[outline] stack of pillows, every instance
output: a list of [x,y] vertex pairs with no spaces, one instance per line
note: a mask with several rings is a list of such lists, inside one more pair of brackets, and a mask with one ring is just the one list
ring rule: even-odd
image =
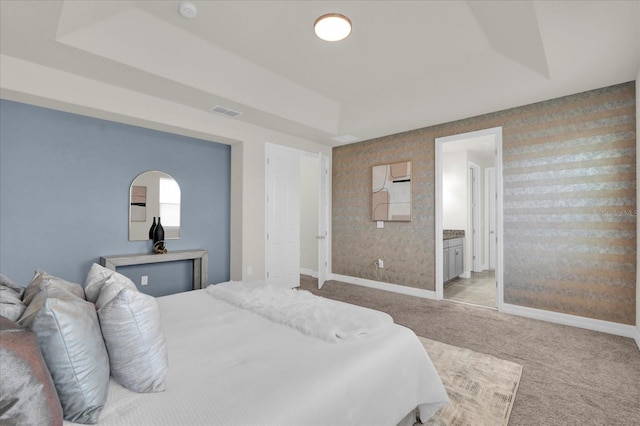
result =
[[24,289],[0,274],[0,356],[2,360],[0,406],[0,424],[62,424],[62,418],[68,421],[89,424],[96,423],[107,399],[110,375],[117,383],[132,391],[142,393],[164,391],[167,368],[167,356],[159,308],[155,298],[139,292],[131,279],[94,263],[86,278],[84,287],[50,275],[43,271],[37,271],[30,284]]

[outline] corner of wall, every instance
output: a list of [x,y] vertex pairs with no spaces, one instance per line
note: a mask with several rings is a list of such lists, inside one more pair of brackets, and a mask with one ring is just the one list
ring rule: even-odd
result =
[[[638,278],[640,267],[640,223],[636,214],[636,230],[637,234],[636,239],[636,305],[636,335],[635,339],[639,349],[640,349],[640,282]],[[640,108],[637,107],[640,105],[640,70],[639,68],[636,80],[636,164],[640,164],[640,146],[638,143],[638,135],[640,135]],[[637,208],[638,199],[640,199],[640,180],[637,173],[636,180],[637,180],[636,193],[636,210]]]
[[230,226],[230,280],[243,280],[243,243],[242,232],[243,226],[242,222],[243,214],[243,142],[238,142],[231,145],[231,209]]

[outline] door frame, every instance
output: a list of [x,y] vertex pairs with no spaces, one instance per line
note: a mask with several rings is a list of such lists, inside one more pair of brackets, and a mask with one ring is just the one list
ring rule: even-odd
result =
[[435,176],[436,184],[435,191],[436,195],[435,218],[435,279],[436,299],[441,301],[444,297],[443,272],[443,180],[442,147],[444,143],[453,141],[493,135],[495,143],[495,159],[497,199],[496,204],[496,231],[497,235],[496,254],[496,306],[499,311],[503,310],[504,302],[503,269],[503,201],[502,154],[502,126],[448,136],[435,138]]

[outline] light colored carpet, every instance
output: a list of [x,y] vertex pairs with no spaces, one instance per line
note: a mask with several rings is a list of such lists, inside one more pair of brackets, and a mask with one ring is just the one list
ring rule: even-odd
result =
[[522,366],[513,362],[503,360],[493,356],[419,337],[426,349],[440,376],[449,396],[450,404],[442,409],[425,424],[443,426],[507,426],[509,418],[522,373]]

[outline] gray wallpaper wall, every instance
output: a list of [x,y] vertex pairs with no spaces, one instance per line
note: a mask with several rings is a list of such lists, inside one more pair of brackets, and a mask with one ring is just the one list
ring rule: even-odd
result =
[[[333,152],[333,273],[376,280],[373,263],[376,258],[385,258],[385,269],[380,271],[377,280],[430,290],[435,290],[434,218],[435,204],[435,138],[501,126],[503,130],[504,291],[506,303],[627,324],[635,324],[636,240],[635,81],[490,114],[335,148]],[[380,231],[371,220],[370,203],[371,165],[412,159],[413,221],[408,223],[390,222]]]
[[[0,271],[22,285],[27,285],[36,267],[71,281],[82,283],[92,263],[98,262],[101,255],[151,253],[151,243],[147,241],[128,241],[128,211],[129,185],[139,173],[149,170],[159,170],[169,173],[179,183],[182,193],[182,223],[180,240],[168,240],[168,250],[202,248],[209,251],[209,283],[229,280],[230,212],[230,146],[8,101],[2,100],[0,104]],[[142,291],[157,296],[187,290],[191,287],[191,262],[186,261],[121,268],[117,270],[133,279]],[[149,285],[140,287],[141,275],[149,275]]]

